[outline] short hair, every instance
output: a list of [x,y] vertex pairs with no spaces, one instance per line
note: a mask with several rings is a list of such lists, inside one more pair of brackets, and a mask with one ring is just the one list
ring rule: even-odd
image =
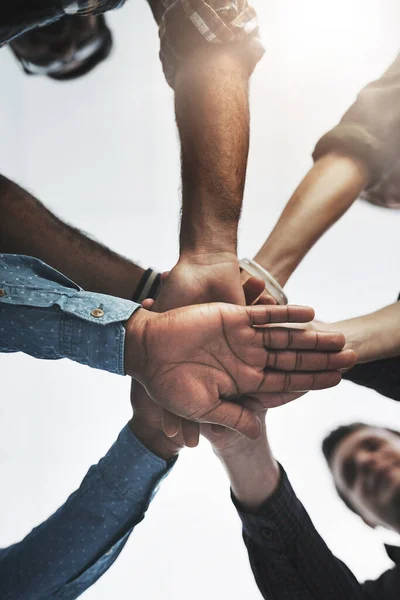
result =
[[[370,428],[375,429],[384,429],[395,435],[400,436],[400,431],[390,429],[386,427],[382,427],[361,422],[357,422],[340,426],[330,432],[324,439],[322,443],[322,451],[329,467],[331,467],[333,456],[339,444],[348,436],[362,429]],[[359,515],[358,511],[354,507],[351,503],[341,492],[335,484],[336,490],[339,496],[348,508],[355,513]]]
[[339,444],[347,437],[353,433],[360,430],[364,428],[369,428],[370,425],[361,422],[357,422],[351,424],[339,426],[339,427],[331,431],[325,438],[322,443],[322,451],[327,462],[330,467],[331,465],[333,455]]

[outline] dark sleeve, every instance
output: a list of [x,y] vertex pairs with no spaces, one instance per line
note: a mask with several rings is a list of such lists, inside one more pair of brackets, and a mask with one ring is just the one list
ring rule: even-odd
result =
[[36,27],[52,23],[62,17],[64,13],[60,0],[2,0],[0,3],[0,47],[30,30]]
[[369,167],[372,178],[368,187],[373,186],[386,174],[390,171],[398,157],[398,151],[400,140],[400,54],[382,77],[366,86],[359,94],[355,102],[345,114],[338,125],[322,137],[317,144],[312,156],[315,161],[327,153],[338,151],[363,160]]
[[383,395],[396,401],[400,401],[400,357],[390,358],[357,365],[347,372],[343,374],[343,378],[357,384],[374,390]]
[[0,47],[33,29],[51,24],[66,15],[78,15],[101,14],[122,6],[125,0],[0,0]]
[[264,598],[268,600],[387,600],[393,596],[383,596],[380,592],[382,587],[380,580],[369,583],[367,588],[360,584],[348,568],[333,555],[314,527],[305,509],[297,497],[283,469],[279,486],[273,495],[261,508],[258,514],[248,514],[242,511],[238,502],[233,498],[243,524],[243,536],[249,555],[250,564],[258,586]]
[[[343,378],[357,384],[374,390],[383,395],[396,401],[400,401],[400,356],[356,365],[351,369],[343,374]],[[400,294],[397,300],[400,301]]]
[[398,600],[400,596],[400,548],[390,546],[386,546],[386,549],[389,556],[396,564],[394,568],[385,572],[377,581],[367,581],[363,587],[369,595],[368,597],[377,598],[384,600]]

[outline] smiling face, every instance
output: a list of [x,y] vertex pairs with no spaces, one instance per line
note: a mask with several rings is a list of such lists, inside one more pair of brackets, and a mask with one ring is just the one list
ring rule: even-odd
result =
[[400,436],[385,429],[366,426],[346,436],[338,445],[333,454],[330,466],[337,489],[370,527],[382,526],[400,532]]

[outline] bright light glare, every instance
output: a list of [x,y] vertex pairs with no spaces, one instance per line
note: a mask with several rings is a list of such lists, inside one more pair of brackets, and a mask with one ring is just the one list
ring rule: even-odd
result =
[[[286,43],[291,47],[297,47],[303,51],[308,48],[314,51],[333,49],[340,53],[347,52],[359,44],[364,44],[372,32],[385,36],[388,26],[397,22],[399,11],[397,3],[393,0],[256,0],[252,0],[252,4],[257,11],[260,23],[262,37],[268,47],[270,37],[284,36]],[[280,32],[271,31],[271,24],[279,26]]]

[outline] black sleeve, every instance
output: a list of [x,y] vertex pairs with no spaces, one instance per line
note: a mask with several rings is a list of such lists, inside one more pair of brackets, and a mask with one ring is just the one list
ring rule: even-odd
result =
[[237,501],[233,498],[243,524],[243,536],[248,551],[251,567],[260,591],[266,600],[392,600],[396,596],[386,596],[381,593],[390,583],[385,586],[383,581],[392,576],[390,571],[377,581],[361,585],[347,567],[333,555],[314,527],[305,509],[295,494],[283,469],[279,489],[262,507],[257,515],[242,512]]

